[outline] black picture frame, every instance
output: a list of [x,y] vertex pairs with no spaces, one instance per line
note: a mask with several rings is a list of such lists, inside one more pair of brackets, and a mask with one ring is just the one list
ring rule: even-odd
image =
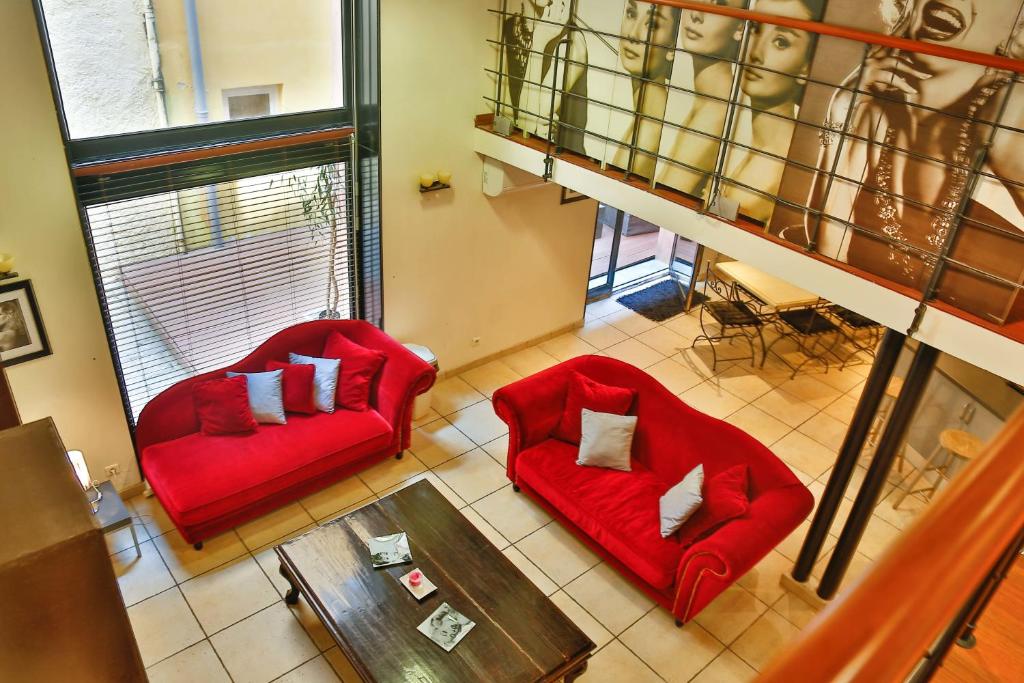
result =
[[[52,353],[30,280],[23,279],[10,282],[0,282],[0,361],[6,367],[51,355]],[[9,321],[8,317],[15,312],[4,310],[9,301],[19,304],[16,311],[20,316],[20,320]],[[2,346],[17,340],[17,335],[24,335],[28,342],[6,350]],[[17,355],[17,349],[29,347],[33,349]],[[20,303],[27,303],[27,311]],[[18,325],[25,329],[18,330]]]

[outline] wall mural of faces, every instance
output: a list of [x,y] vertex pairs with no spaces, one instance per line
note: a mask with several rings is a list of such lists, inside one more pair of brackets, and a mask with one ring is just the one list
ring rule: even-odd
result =
[[[519,128],[545,138],[551,136],[564,148],[705,201],[720,171],[719,194],[738,201],[740,214],[765,225],[771,233],[900,284],[923,289],[944,247],[962,262],[1014,282],[1024,282],[1024,154],[1024,100],[1024,83],[1015,87],[1011,75],[956,61],[897,51],[770,24],[753,24],[717,15],[633,0],[512,0],[501,28],[505,38],[502,104]],[[710,4],[854,27],[962,49],[1024,58],[1023,0],[869,0],[857,3],[820,0],[706,0]],[[1024,299],[1004,284],[986,282],[966,268],[949,268],[939,283],[938,297],[994,321],[1024,317]],[[963,213],[965,219],[955,244],[945,244]],[[546,121],[553,105],[556,133]]]
[[[818,100],[829,100],[819,121],[835,132],[812,144],[797,139],[778,195],[809,210],[777,211],[769,227],[771,232],[801,244],[812,242],[820,253],[920,291],[927,286],[944,247],[955,260],[1014,282],[1024,282],[1024,165],[1013,151],[1024,141],[1016,130],[1024,121],[1024,92],[1012,89],[1010,75],[963,62],[872,47],[865,61],[863,45],[836,61],[837,51],[829,51],[831,69],[845,61],[847,77],[831,81],[844,86],[818,93]],[[1021,1],[1017,0],[883,0],[874,4],[874,13],[836,2],[825,16],[826,21],[963,49],[1012,55],[1021,48]],[[1024,317],[1024,304],[1014,288],[982,278],[967,268],[947,267],[938,283],[937,297],[962,309],[996,322]],[[960,229],[955,244],[946,244],[957,225]],[[815,145],[819,149],[815,162],[808,158]],[[797,163],[809,164],[816,172],[796,167]],[[1003,111],[1001,126],[992,125]],[[859,93],[850,91],[859,82]]]

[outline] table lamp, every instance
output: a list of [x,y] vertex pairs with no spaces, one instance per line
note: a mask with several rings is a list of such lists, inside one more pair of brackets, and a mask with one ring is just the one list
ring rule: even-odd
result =
[[[91,479],[87,463],[82,452],[78,450],[67,451],[67,456],[71,464],[75,474],[81,485],[86,493],[86,497],[90,504],[93,514],[98,511],[100,501],[102,500],[102,493],[98,488],[95,481]],[[91,488],[97,496],[93,499],[88,493]]]

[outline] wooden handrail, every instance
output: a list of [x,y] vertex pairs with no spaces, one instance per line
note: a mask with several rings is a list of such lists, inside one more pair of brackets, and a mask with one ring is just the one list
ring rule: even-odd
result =
[[870,570],[852,587],[840,595],[802,632],[801,637],[771,663],[757,680],[762,683],[789,683],[793,681],[860,681],[876,683],[905,680],[936,640],[947,628],[1024,526],[1024,409],[1019,410],[977,459],[959,474]]
[[882,46],[898,49],[907,52],[924,54],[976,64],[1001,70],[1024,73],[1024,61],[1000,55],[982,53],[900,37],[815,21],[803,20],[732,7],[688,0],[651,0],[656,4],[719,15],[761,23],[765,23]]
[[107,175],[229,155],[263,150],[284,148],[304,144],[344,139],[353,135],[355,130],[352,126],[326,130],[276,136],[257,140],[226,143],[185,150],[164,152],[115,161],[76,165],[72,170],[74,177],[87,177]]

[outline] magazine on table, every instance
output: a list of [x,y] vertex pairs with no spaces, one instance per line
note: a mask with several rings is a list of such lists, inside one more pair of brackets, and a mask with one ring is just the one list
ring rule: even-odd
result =
[[413,561],[406,532],[400,532],[384,536],[371,538],[369,542],[369,548],[372,565],[376,568],[401,564]]
[[426,620],[419,625],[417,629],[446,651],[450,652],[468,633],[475,626],[474,622],[444,602]]

